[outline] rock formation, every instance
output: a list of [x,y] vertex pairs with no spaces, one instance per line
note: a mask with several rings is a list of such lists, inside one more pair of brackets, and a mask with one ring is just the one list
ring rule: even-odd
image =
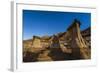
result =
[[41,37],[37,36],[33,36],[33,39],[28,40],[24,40],[23,43],[23,62],[28,62],[43,61],[52,61],[67,60],[73,60],[86,59],[90,59],[91,57],[91,33],[90,28],[88,28],[84,30],[80,31],[82,30],[80,30],[81,22],[75,19],[73,22],[65,32],[61,32],[53,35],[54,36],[45,36]]
[[32,47],[37,48],[42,48],[41,45],[41,41],[40,37],[36,36],[33,36],[33,38]]
[[81,34],[80,27],[81,23],[79,21],[75,20],[74,21],[70,27],[69,26],[68,31],[70,34],[70,39],[71,39],[69,44],[72,49],[72,54],[73,58],[77,59],[81,59],[82,58],[86,59],[90,58],[88,54],[87,55],[86,50],[90,49],[89,48],[85,42],[85,38],[84,40]]

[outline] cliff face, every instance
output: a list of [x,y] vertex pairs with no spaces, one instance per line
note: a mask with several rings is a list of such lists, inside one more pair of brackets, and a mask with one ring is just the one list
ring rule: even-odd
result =
[[72,24],[68,29],[67,31],[58,33],[59,34],[55,34],[52,36],[45,36],[41,37],[37,36],[33,36],[33,38],[29,40],[24,40],[23,43],[23,62],[28,62],[43,61],[52,61],[67,60],[73,60],[86,59],[90,59],[91,57],[91,38],[90,40],[91,36],[91,31],[90,29],[92,28],[87,28],[86,30],[80,31],[80,22],[76,20],[72,23]]

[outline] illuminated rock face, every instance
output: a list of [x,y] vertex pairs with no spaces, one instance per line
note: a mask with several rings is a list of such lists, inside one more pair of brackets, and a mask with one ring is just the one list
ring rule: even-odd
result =
[[[69,44],[72,49],[72,57],[76,59],[89,59],[90,58],[89,51],[88,52],[89,48],[87,44],[87,41],[82,37],[80,29],[80,22],[76,20],[75,19],[73,23],[68,29],[69,34],[70,32],[70,39],[71,39]],[[88,54],[87,55],[87,53],[88,53]]]
[[73,59],[80,59],[81,58],[80,54],[81,56],[80,52],[80,48],[78,44],[79,41],[77,41],[78,37],[80,34],[78,32],[79,26],[80,24],[76,19],[68,29],[69,34],[70,32],[69,39],[70,37],[69,46],[71,47],[72,51],[72,55]]
[[37,48],[42,48],[41,43],[41,39],[39,37],[35,36],[34,35],[33,40],[32,47]]

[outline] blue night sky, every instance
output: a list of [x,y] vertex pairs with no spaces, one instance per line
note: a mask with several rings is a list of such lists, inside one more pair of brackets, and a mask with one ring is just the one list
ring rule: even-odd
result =
[[34,35],[39,36],[43,36],[47,35],[52,36],[50,35],[56,34],[60,32],[65,32],[69,26],[70,26],[74,19],[78,19],[81,23],[81,27],[80,25],[81,30],[83,30],[87,28],[91,25],[91,13],[86,13],[70,12],[62,12],[48,11],[44,11],[28,10],[23,10],[23,37],[24,41],[26,39],[31,39]]

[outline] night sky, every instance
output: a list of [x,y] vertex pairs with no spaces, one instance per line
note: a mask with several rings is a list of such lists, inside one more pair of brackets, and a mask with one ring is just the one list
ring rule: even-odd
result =
[[34,35],[39,36],[41,36],[50,35],[48,36],[59,33],[60,32],[65,32],[69,26],[70,26],[74,19],[76,19],[80,21],[81,23],[81,27],[80,25],[81,30],[83,30],[91,26],[91,13],[80,13],[76,12],[78,13],[74,12],[62,12],[48,11],[44,11],[28,10],[23,10],[23,37],[24,41],[26,39],[31,39]]

